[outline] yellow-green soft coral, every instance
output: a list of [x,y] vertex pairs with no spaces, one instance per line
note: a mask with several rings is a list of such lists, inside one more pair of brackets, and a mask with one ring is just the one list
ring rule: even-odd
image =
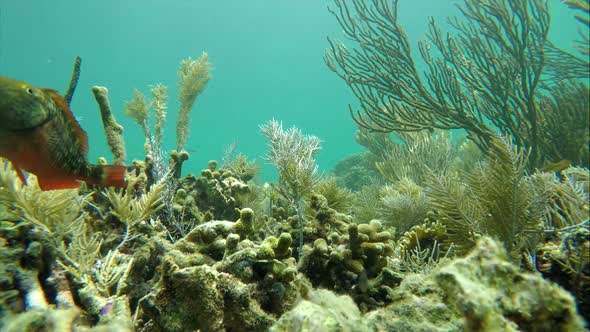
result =
[[163,133],[166,120],[166,112],[167,106],[166,102],[167,98],[167,87],[161,84],[158,84],[151,89],[152,97],[152,102],[154,107],[155,113],[155,120],[154,137],[156,146],[161,147],[162,145]]
[[204,89],[210,78],[209,74],[211,67],[208,61],[208,53],[203,53],[198,59],[194,60],[189,58],[181,62],[178,74],[179,76],[179,99],[180,107],[177,122],[177,150],[180,151],[184,148],[185,143],[188,138],[189,128],[189,118],[195,99]]
[[0,217],[10,219],[17,219],[33,225],[50,236],[57,236],[57,242],[62,237],[70,233],[75,229],[74,225],[85,216],[81,212],[82,208],[86,202],[86,197],[79,196],[77,190],[43,191],[39,188],[35,177],[31,175],[27,178],[28,185],[24,185],[17,177],[15,172],[7,161],[0,158]]

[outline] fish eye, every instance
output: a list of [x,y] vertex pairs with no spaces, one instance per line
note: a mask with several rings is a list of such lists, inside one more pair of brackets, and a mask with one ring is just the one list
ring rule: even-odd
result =
[[26,86],[25,91],[27,94],[31,94],[32,96],[33,92],[33,89],[29,87],[27,87]]

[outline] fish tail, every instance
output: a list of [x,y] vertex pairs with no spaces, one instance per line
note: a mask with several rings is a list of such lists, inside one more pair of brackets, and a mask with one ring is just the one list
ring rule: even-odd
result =
[[86,180],[89,183],[105,187],[117,187],[121,188],[126,186],[125,179],[125,175],[126,167],[118,165],[92,165],[92,169],[90,179]]

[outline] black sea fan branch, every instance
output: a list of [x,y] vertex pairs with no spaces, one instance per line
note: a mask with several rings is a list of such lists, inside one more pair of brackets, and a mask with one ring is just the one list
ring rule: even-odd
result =
[[559,49],[548,40],[550,21],[548,2],[543,0],[511,0],[465,1],[458,6],[462,17],[449,19],[450,31],[446,32],[432,18],[428,24],[427,40],[418,43],[420,54],[427,66],[423,73],[419,72],[411,50],[411,43],[398,19],[398,0],[334,0],[335,7],[331,11],[343,29],[347,45],[331,39],[324,58],[328,67],[346,82],[360,102],[360,108],[349,107],[352,117],[359,127],[378,132],[400,132],[439,129],[464,129],[479,148],[486,153],[497,133],[508,136],[511,142],[530,152],[526,167],[529,171],[542,167],[547,155],[546,148],[562,147],[562,141],[554,140],[547,146],[543,129],[544,114],[538,99],[546,93],[545,87],[566,79],[584,79],[588,77],[587,62]]
[[72,98],[78,83],[81,71],[81,59],[78,55],[76,57],[73,70],[72,75],[68,89],[64,97],[68,105],[72,104],[71,103]]

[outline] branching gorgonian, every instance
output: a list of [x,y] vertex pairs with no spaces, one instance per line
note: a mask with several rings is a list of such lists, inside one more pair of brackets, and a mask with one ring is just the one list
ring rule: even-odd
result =
[[279,189],[286,198],[291,201],[297,211],[299,219],[299,248],[301,257],[303,242],[303,216],[301,204],[302,198],[311,192],[319,180],[318,171],[318,167],[315,162],[315,156],[320,149],[320,139],[315,136],[308,135],[304,135],[300,129],[293,127],[288,130],[284,131],[281,123],[273,119],[266,124],[262,125],[260,129],[263,135],[269,139],[269,154],[267,159],[277,167],[279,174]]
[[277,167],[279,174],[279,181],[282,189],[286,191],[287,198],[291,199],[295,202],[302,198],[306,194],[310,193],[319,180],[318,171],[318,167],[315,162],[315,156],[320,149],[320,139],[315,136],[309,135],[304,135],[300,129],[293,127],[287,130],[283,130],[282,123],[272,119],[260,128],[263,135],[268,138],[270,151],[267,159]]

